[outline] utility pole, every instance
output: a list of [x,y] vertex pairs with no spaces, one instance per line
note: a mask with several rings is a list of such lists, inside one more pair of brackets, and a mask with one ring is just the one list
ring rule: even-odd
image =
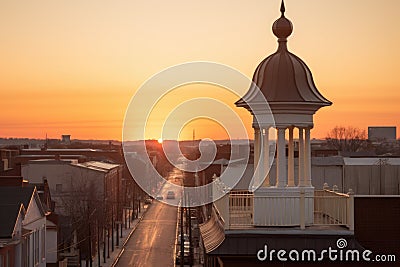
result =
[[136,214],[135,216],[136,211],[135,206],[135,202],[136,190],[135,190],[136,188],[134,183],[133,190],[133,194],[132,201],[133,211],[132,222],[135,218],[136,220]]
[[87,204],[87,211],[88,215],[87,219],[88,225],[88,232],[89,236],[88,245],[89,263],[89,266],[91,267],[93,266],[92,251],[92,235],[91,228],[92,224],[91,223],[91,219],[92,215],[96,212],[96,208],[89,214],[90,211],[89,202]]
[[90,217],[88,222],[89,232],[89,266],[92,267],[93,263],[92,256],[92,241],[91,228]]
[[112,203],[112,215],[111,230],[111,239],[112,249],[112,253],[114,250],[114,203]]
[[183,267],[184,265],[184,229],[183,225],[184,221],[183,222],[184,210],[183,203],[184,199],[184,195],[182,195],[180,211],[180,232],[181,236],[180,243],[180,266]]
[[[106,199],[104,194],[103,203],[103,215],[104,217],[102,219],[102,230],[103,248],[103,263],[106,263],[106,230],[106,226],[108,223],[107,217],[108,215],[107,208],[107,204]],[[100,264],[99,265],[100,267]]]
[[[120,188],[122,181],[121,169],[117,169],[117,184],[116,188],[117,193],[116,198],[116,221],[120,222],[121,220],[120,211],[121,213],[121,201]],[[118,247],[119,245],[119,223],[117,223],[116,226],[116,235],[117,241],[116,239],[117,245]],[[122,225],[121,226],[122,228]]]
[[103,236],[103,263],[106,263],[106,236],[104,223],[102,228]]
[[100,226],[98,218],[97,221],[97,248],[98,262],[98,266],[101,266],[101,262],[100,247]]
[[[187,210],[188,208],[188,219],[189,237],[189,259],[190,267],[194,266],[193,265],[193,257],[192,240],[192,236],[191,219],[191,214],[190,201],[188,201],[189,204]],[[188,197],[189,199],[189,196]]]
[[119,226],[120,224],[118,223],[120,222],[116,223],[116,245],[118,248],[119,244]]
[[193,129],[192,138],[192,144],[194,148],[195,145],[195,129]]
[[107,234],[107,258],[110,258],[110,228],[109,230],[110,225],[108,223]]

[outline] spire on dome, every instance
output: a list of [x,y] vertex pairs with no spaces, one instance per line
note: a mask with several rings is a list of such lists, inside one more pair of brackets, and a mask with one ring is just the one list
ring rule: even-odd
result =
[[281,17],[276,20],[273,24],[272,28],[274,35],[279,38],[278,39],[280,49],[287,49],[286,46],[287,39],[291,34],[293,30],[293,26],[290,20],[288,19],[284,16],[285,10],[285,8],[284,1],[282,0],[280,9],[281,15]]
[[[247,93],[240,100],[235,103],[238,106],[245,107],[250,110],[248,103],[258,103],[256,98],[257,94],[257,87],[261,91],[265,98],[268,102],[273,112],[280,113],[282,110],[279,105],[287,105],[282,103],[295,103],[303,108],[296,110],[301,113],[307,109],[313,113],[321,107],[333,104],[323,96],[317,89],[313,80],[311,71],[301,59],[287,50],[287,39],[291,34],[293,30],[293,26],[290,20],[285,17],[285,5],[284,0],[281,0],[280,11],[283,14],[273,23],[272,28],[274,34],[278,39],[279,46],[277,51],[263,60],[258,66],[253,77],[253,81],[256,86],[252,85]],[[281,117],[286,118],[288,113]]]
[[281,5],[281,6],[280,10],[282,14],[282,16],[284,16],[285,10],[284,0],[282,0]]

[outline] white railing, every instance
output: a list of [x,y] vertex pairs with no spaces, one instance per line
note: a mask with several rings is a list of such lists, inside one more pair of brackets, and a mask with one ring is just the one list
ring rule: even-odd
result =
[[315,213],[314,224],[317,225],[332,225],[345,226],[349,228],[350,230],[354,230],[354,196],[351,192],[348,194],[344,194],[329,190],[316,190],[314,197],[314,215]]
[[225,229],[228,229],[230,224],[229,207],[229,194],[227,194],[215,201],[214,202],[214,207],[216,211],[217,215],[217,217],[219,217],[223,224]]
[[233,192],[229,194],[229,228],[239,228],[253,226],[253,207],[254,197],[252,193],[239,193]]
[[[328,190],[315,190],[314,195],[309,196],[302,193],[298,196],[255,196],[251,193],[245,192],[231,192],[214,202],[214,206],[226,229],[250,228],[256,226],[254,216],[260,216],[266,218],[262,225],[273,226],[292,226],[299,225],[303,230],[306,226],[317,225],[321,225],[344,226],[354,231],[354,195],[351,193],[347,194],[343,194]],[[259,205],[262,201],[263,210],[263,214],[254,214],[254,203],[256,200]],[[274,214],[274,216],[268,216],[268,214]],[[284,212],[289,210],[293,212]]]

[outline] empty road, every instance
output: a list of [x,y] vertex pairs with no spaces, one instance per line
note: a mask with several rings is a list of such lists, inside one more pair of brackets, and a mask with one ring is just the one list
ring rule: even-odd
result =
[[137,266],[147,266],[151,267],[166,266],[164,267],[174,266],[173,258],[175,237],[176,235],[177,208],[154,200],[136,229],[127,243],[124,251],[117,265],[118,267]]
[[[176,235],[177,217],[177,209],[176,205],[181,197],[181,191],[173,189],[170,184],[165,183],[160,191],[159,195],[163,195],[164,201],[175,205],[173,206],[155,200],[150,204],[146,213],[127,243],[123,252],[116,266],[121,267],[141,266],[148,267],[170,267],[174,266],[174,248]],[[181,172],[175,169],[169,175],[168,179],[181,182],[182,176]],[[176,199],[166,199],[167,191],[174,191],[176,195]]]

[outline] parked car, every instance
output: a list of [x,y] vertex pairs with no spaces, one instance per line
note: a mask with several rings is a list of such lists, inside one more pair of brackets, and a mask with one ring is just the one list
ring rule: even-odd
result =
[[167,197],[165,198],[170,199],[175,199],[175,192],[173,191],[168,191],[167,193]]
[[[183,235],[184,240],[184,244],[187,242],[189,242],[189,236],[186,234]],[[180,245],[181,243],[181,234],[179,234],[177,240],[177,244]]]
[[158,200],[163,200],[163,196],[161,195],[157,195],[156,198]]
[[191,224],[193,228],[196,227],[198,227],[198,221],[197,217],[193,216],[191,216]]
[[[184,249],[184,259],[183,261],[185,265],[188,264],[190,264],[190,253],[188,249]],[[180,261],[181,257],[181,251],[179,250],[177,255],[176,256],[176,264],[180,264],[181,260]]]
[[190,248],[190,242],[189,241],[185,241],[184,244],[184,251],[191,249]]
[[146,204],[151,204],[152,203],[152,199],[150,198],[146,198],[144,202]]

